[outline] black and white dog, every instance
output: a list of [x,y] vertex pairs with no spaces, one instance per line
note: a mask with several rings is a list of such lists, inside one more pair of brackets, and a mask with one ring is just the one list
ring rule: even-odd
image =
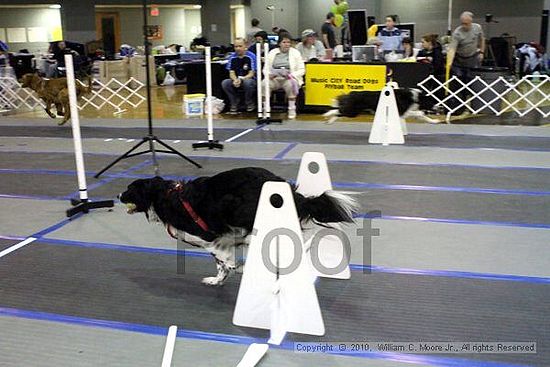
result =
[[[286,180],[265,169],[248,167],[230,170],[211,177],[201,177],[189,182],[165,180],[160,177],[136,180],[129,185],[126,191],[119,195],[120,201],[127,206],[129,214],[140,212],[144,213],[149,221],[155,221],[163,223],[174,238],[178,238],[191,245],[206,248],[215,258],[218,272],[216,276],[204,278],[202,282],[208,285],[222,285],[231,272],[237,267],[234,257],[235,247],[248,243],[248,236],[252,230],[262,187],[265,182],[272,181],[285,182]],[[293,194],[299,218],[304,223],[309,221],[321,224],[353,221],[353,216],[358,210],[358,205],[349,195],[332,191],[328,191],[317,197],[305,197],[297,192],[293,186]]]
[[[335,121],[341,116],[348,117],[355,117],[362,113],[369,111],[375,112],[378,104],[381,92],[377,91],[365,91],[361,92],[352,92],[346,95],[341,95],[337,97],[333,106],[337,108],[331,110],[324,114],[330,124]],[[423,110],[428,110],[433,108],[435,100],[422,94],[420,90],[411,88],[396,88],[394,91],[397,107],[401,118],[415,118],[430,123],[439,123],[439,121],[430,118],[424,114]]]

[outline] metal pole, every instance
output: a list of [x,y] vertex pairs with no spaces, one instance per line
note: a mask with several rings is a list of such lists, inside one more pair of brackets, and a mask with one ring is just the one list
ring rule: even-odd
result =
[[75,79],[74,75],[73,58],[71,54],[67,54],[64,56],[65,60],[67,83],[69,95],[71,122],[75,152],[76,165],[80,199],[83,202],[88,201],[87,187],[84,163],[81,137],[79,119],[79,112],[78,110]]
[[450,36],[452,33],[452,6],[453,0],[449,0],[448,11],[448,35]]
[[[150,61],[149,59],[150,53],[150,45],[148,37],[148,23],[147,0],[143,0],[142,4],[143,18],[143,30],[145,53],[146,79],[147,112],[148,116],[148,131],[149,137],[153,138],[152,110],[151,91]],[[152,157],[155,175],[157,176],[160,174],[158,162],[156,156],[154,142],[151,138],[149,141],[149,148],[152,154]]]

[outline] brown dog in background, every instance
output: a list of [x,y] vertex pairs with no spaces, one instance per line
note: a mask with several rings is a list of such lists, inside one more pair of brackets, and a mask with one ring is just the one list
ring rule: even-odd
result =
[[[62,125],[68,121],[70,117],[69,94],[68,96],[67,80],[65,77],[53,79],[49,79],[43,78],[36,74],[28,73],[23,76],[21,80],[22,87],[26,87],[34,90],[46,105],[45,110],[52,119],[57,117],[50,111],[52,104],[56,106],[57,115],[65,118],[57,125]],[[88,86],[84,86],[79,83],[76,83],[77,100],[84,94],[92,93],[92,81],[90,77],[88,77]]]

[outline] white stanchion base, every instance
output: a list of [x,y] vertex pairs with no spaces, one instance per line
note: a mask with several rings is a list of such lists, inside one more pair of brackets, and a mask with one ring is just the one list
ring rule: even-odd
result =
[[269,348],[268,344],[264,344],[252,343],[247,350],[247,351],[237,366],[238,367],[255,367],[267,352]]
[[399,114],[394,93],[394,89],[390,86],[387,86],[382,89],[375,116],[368,142],[372,144],[381,144],[385,145],[394,144],[405,144],[401,118]]
[[284,182],[268,182],[263,185],[254,225],[255,233],[251,239],[233,317],[234,325],[272,330],[273,340],[280,343],[285,332],[290,332],[314,335],[324,335],[325,329],[315,288],[311,280],[312,274],[311,269],[305,257],[302,233],[290,185]]

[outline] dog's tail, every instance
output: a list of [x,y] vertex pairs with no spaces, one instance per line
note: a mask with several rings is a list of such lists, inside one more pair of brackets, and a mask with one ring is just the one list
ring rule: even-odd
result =
[[319,223],[353,222],[353,216],[359,212],[360,207],[357,201],[351,195],[351,193],[346,193],[334,191],[327,191],[317,197],[304,197],[303,195],[296,193],[295,198],[299,219],[303,221],[307,221],[312,220]]

